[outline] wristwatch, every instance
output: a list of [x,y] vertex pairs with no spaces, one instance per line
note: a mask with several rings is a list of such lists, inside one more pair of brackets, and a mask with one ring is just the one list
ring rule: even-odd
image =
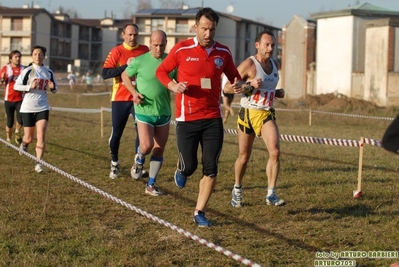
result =
[[246,85],[244,88],[244,92],[247,93],[253,93],[251,92],[255,89],[252,85],[251,87],[251,82],[249,81],[245,83]]

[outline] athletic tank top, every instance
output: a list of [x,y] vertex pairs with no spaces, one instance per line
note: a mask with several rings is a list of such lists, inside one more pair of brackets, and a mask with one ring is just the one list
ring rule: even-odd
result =
[[268,110],[273,108],[273,104],[275,97],[276,87],[279,80],[279,76],[277,68],[273,60],[271,58],[270,60],[272,64],[272,71],[270,75],[266,74],[259,62],[255,58],[254,56],[249,57],[254,63],[256,67],[256,74],[255,79],[260,78],[263,80],[259,88],[251,90],[253,92],[243,92],[240,102],[241,107],[252,109],[263,110]]

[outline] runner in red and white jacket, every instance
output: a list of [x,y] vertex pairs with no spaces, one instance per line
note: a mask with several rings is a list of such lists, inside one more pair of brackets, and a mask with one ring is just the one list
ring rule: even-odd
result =
[[[195,38],[180,42],[173,47],[156,71],[156,76],[165,87],[176,93],[176,135],[178,154],[178,165],[174,177],[176,185],[180,188],[185,187],[187,177],[191,176],[197,168],[198,163],[197,152],[199,145],[201,145],[202,155],[202,178],[199,184],[199,191],[193,219],[196,224],[201,227],[208,227],[213,224],[205,217],[205,208],[215,187],[218,170],[218,165],[223,143],[224,132],[220,106],[221,86],[220,80],[223,72],[232,83],[228,90],[234,93],[241,93],[243,83],[234,63],[229,48],[213,40],[216,30],[219,17],[215,11],[210,8],[204,8],[197,11],[195,29],[197,33]],[[177,68],[177,81],[172,80],[168,74]]]
[[200,119],[221,118],[220,100],[221,92],[221,74],[224,73],[232,84],[235,79],[242,80],[233,61],[231,53],[228,47],[215,41],[209,52],[202,46],[198,43],[197,36],[195,38],[183,41],[176,44],[170,51],[168,55],[156,71],[157,78],[166,86],[171,90],[169,82],[173,82],[168,75],[173,69],[178,68],[178,73],[177,82],[182,82],[187,84],[187,90],[180,94],[176,94],[176,121],[192,121]]

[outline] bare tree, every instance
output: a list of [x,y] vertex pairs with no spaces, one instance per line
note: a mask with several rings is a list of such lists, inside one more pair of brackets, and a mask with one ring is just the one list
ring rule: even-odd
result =
[[61,14],[65,14],[69,16],[71,18],[79,18],[81,17],[77,10],[76,9],[72,7],[68,8],[65,8],[61,6],[60,6],[53,12],[55,13],[59,12]]
[[258,16],[260,17],[256,17],[255,21],[265,24],[272,26],[274,25],[274,23],[272,19],[266,20],[264,16]]
[[128,0],[125,2],[125,6],[122,11],[123,17],[125,19],[130,19],[132,16],[132,7],[134,4],[130,3],[132,2]]
[[147,9],[151,9],[152,7],[152,5],[151,0],[138,0],[137,3],[136,11],[138,10]]
[[128,19],[132,18],[134,12],[132,11],[133,9],[134,6],[136,11],[144,9],[151,9],[152,7],[152,5],[151,0],[139,0],[135,1],[138,2],[135,4],[131,2],[133,1],[127,0],[125,3],[125,7],[123,10],[123,18]]
[[182,8],[183,4],[184,6],[184,1],[165,0],[159,0],[161,8],[169,9],[174,8]]
[[256,17],[255,21],[262,23],[265,23],[265,19],[264,16],[259,16],[257,17]]

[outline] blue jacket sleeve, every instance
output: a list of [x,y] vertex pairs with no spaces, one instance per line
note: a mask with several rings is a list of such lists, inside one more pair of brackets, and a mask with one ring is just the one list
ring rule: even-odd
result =
[[122,66],[114,68],[103,68],[102,73],[102,77],[103,79],[107,79],[121,76],[121,75],[126,68],[127,66],[127,64]]

